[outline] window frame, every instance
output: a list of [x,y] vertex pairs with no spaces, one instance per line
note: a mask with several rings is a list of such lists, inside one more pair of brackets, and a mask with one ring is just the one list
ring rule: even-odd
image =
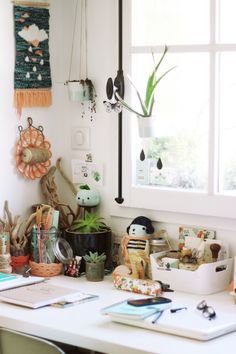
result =
[[[218,184],[215,173],[219,168],[217,145],[219,123],[217,118],[215,118],[216,112],[215,101],[215,97],[218,93],[218,84],[215,79],[216,59],[216,53],[219,51],[236,51],[236,44],[230,44],[216,43],[215,18],[217,10],[215,4],[215,0],[210,0],[210,4],[211,8],[210,15],[211,30],[210,35],[210,45],[206,44],[200,45],[168,45],[170,52],[193,52],[191,51],[205,52],[210,50],[210,94],[209,141],[208,188],[208,192],[200,192],[172,190],[149,186],[138,186],[134,184],[132,173],[135,163],[132,159],[132,147],[134,140],[134,128],[133,130],[135,116],[124,110],[123,111],[123,189],[124,203],[121,205],[126,208],[145,209],[158,212],[176,213],[235,219],[236,215],[236,196],[218,194]],[[146,46],[131,46],[131,0],[124,2],[123,9],[123,50],[123,65],[125,80],[125,91],[126,99],[130,99],[130,86],[126,79],[126,73],[131,73],[131,55],[134,53],[149,53],[152,51],[161,53],[163,50],[163,46],[156,46],[152,47]]]

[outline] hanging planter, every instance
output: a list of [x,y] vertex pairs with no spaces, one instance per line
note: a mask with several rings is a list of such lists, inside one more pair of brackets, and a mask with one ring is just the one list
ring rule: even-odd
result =
[[[77,0],[75,12],[75,16],[73,36],[72,43],[71,56],[69,74],[69,78],[66,83],[68,90],[68,94],[70,102],[77,102],[81,103],[81,108],[82,112],[81,114],[82,118],[85,117],[86,111],[87,110],[89,111],[91,120],[93,119],[93,113],[96,113],[96,93],[94,85],[92,80],[88,79],[87,70],[87,4],[86,0],[81,0],[80,19],[81,26],[80,31],[80,58],[79,73],[80,77],[86,77],[86,79],[71,79],[72,60],[74,48],[75,36],[75,31],[77,23],[77,16],[78,0]],[[85,70],[82,70],[82,63],[85,63]]]
[[137,120],[138,126],[139,136],[142,138],[157,137],[158,135],[158,126],[157,122],[158,122],[156,117],[143,117],[137,116]]

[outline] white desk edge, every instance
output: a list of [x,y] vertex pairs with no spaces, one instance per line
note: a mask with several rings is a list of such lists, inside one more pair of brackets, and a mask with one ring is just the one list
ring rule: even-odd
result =
[[[33,310],[18,306],[0,303],[0,326],[16,330],[68,344],[104,353],[113,354],[118,354],[122,353],[127,354],[149,353],[168,354],[223,354],[227,349],[227,354],[235,353],[236,332],[231,333],[208,341],[200,341],[138,328],[115,323],[111,322],[109,317],[101,314],[100,309],[116,302],[124,300],[131,297],[138,296],[132,293],[118,290],[114,288],[111,277],[105,277],[105,280],[101,282],[89,282],[83,277],[78,279],[61,276],[50,278],[51,283],[58,285],[76,288],[84,292],[99,295],[99,299],[89,302],[62,309],[58,308],[49,307]],[[175,292],[173,293],[165,293],[165,296],[171,297],[174,300],[184,302],[186,306],[195,305],[204,298],[210,304],[217,309],[228,311],[236,314],[236,307],[231,296],[226,292],[206,296],[180,293]]]

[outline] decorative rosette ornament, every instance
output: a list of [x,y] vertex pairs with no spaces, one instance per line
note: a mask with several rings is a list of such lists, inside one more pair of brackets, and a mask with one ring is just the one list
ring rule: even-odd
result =
[[52,154],[50,150],[51,144],[47,141],[46,141],[43,133],[43,129],[42,125],[37,128],[33,126],[32,118],[28,117],[27,119],[29,126],[25,129],[21,126],[17,127],[20,133],[20,137],[16,145],[16,165],[17,169],[25,178],[33,180],[37,178],[40,178],[46,174],[51,164],[50,157],[51,159]]

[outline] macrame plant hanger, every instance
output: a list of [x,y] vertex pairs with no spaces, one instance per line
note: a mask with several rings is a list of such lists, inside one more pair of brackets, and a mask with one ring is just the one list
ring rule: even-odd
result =
[[[80,102],[82,110],[81,117],[84,118],[86,114],[86,107],[90,112],[90,116],[91,122],[93,119],[93,115],[96,111],[96,94],[94,86],[92,82],[88,77],[88,64],[87,33],[87,0],[77,0],[75,10],[75,16],[73,30],[71,51],[70,60],[69,73],[69,77],[67,82],[69,90],[69,96],[71,101]],[[79,65],[79,79],[73,80],[71,76],[72,76],[72,68],[73,56],[75,44],[75,37],[77,24],[78,14],[78,2],[80,1],[80,31],[79,48],[80,52]]]

